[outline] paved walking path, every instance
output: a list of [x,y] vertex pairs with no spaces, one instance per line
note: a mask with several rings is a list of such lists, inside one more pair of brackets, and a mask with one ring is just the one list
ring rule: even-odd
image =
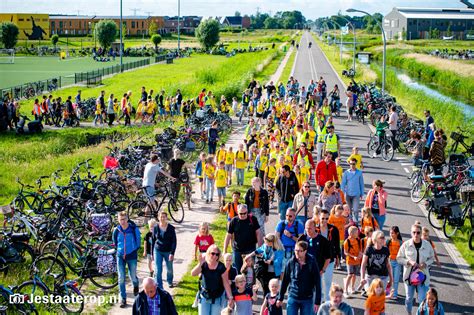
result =
[[[198,181],[194,178],[193,183],[193,190],[195,193],[192,200],[192,211],[185,210],[184,222],[180,224],[176,224],[171,221],[169,223],[176,227],[177,241],[177,249],[175,254],[173,267],[174,269],[174,283],[177,284],[188,269],[193,260],[194,254],[194,240],[197,233],[200,222],[213,222],[218,211],[217,194],[214,203],[206,204],[205,201],[200,199],[200,190]],[[134,299],[132,286],[128,277],[126,278],[127,300],[129,306],[124,309],[120,308],[118,304],[114,305],[109,312],[109,314],[131,314]],[[226,144],[236,149],[244,138],[244,130],[246,126],[233,122],[233,131]],[[138,264],[137,275],[141,284],[142,280],[149,275],[147,263],[142,257]],[[276,71],[269,80],[277,81],[281,75],[293,48],[290,48]],[[170,289],[165,281],[166,277],[166,268],[164,265],[163,276],[163,283],[164,289],[174,295],[174,289]],[[189,170],[193,172],[195,169]],[[223,244],[218,245],[223,247]]]
[[[410,239],[410,226],[417,220],[421,221],[422,225],[430,227],[432,239],[435,243],[442,267],[433,266],[431,270],[431,285],[437,289],[445,310],[446,314],[474,314],[473,302],[474,298],[473,292],[444,246],[431,227],[424,214],[417,205],[412,202],[409,196],[409,190],[410,184],[408,179],[407,158],[397,154],[393,161],[385,162],[380,159],[372,159],[367,155],[366,146],[369,140],[369,128],[356,122],[346,122],[346,117],[335,118],[335,131],[341,138],[341,147],[342,161],[348,158],[352,147],[356,144],[360,149],[365,166],[364,173],[364,178],[366,193],[371,187],[372,180],[381,179],[386,182],[385,187],[388,193],[388,204],[387,217],[384,228],[387,237],[390,226],[395,225],[399,226],[404,240]],[[341,92],[343,105],[345,101],[343,84],[319,47],[309,33],[305,31],[300,43],[294,68],[293,75],[302,85],[307,86],[311,78],[317,80],[322,75],[326,82],[329,92],[335,84],[339,85]],[[406,314],[404,307],[405,290],[402,281],[399,286],[399,300],[395,302],[389,300],[386,304],[386,314]],[[346,300],[354,309],[356,314],[363,314],[365,299],[359,296]],[[275,209],[272,209],[270,218],[266,225],[266,231],[274,230],[278,221],[278,215]],[[333,280],[342,286],[346,271],[335,271]],[[308,49],[308,41],[313,41],[312,49]],[[347,169],[348,165],[344,163],[342,168]]]

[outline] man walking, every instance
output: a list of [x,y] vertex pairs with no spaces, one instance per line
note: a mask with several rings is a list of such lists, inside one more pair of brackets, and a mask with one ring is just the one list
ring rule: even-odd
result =
[[252,187],[249,188],[245,195],[245,203],[252,214],[252,215],[256,217],[259,223],[262,236],[265,236],[265,224],[268,220],[269,212],[269,199],[268,192],[262,188],[262,180],[258,177],[254,177],[251,181]]
[[283,266],[285,266],[287,261],[293,257],[294,249],[300,235],[303,235],[304,231],[304,227],[302,223],[296,220],[296,212],[294,208],[288,208],[286,212],[286,220],[281,220],[278,224],[275,231],[276,236],[280,239],[283,245],[285,250],[283,262]]
[[332,159],[332,155],[330,152],[326,152],[324,159],[319,162],[316,167],[315,178],[316,184],[320,189],[321,192],[324,188],[326,182],[331,181],[336,181],[338,180],[336,164]]
[[304,241],[308,243],[308,253],[313,256],[316,260],[321,277],[326,270],[330,262],[331,254],[330,245],[327,239],[320,234],[316,229],[314,220],[308,220],[305,224],[305,234],[299,237],[299,241]]
[[275,185],[275,188],[279,197],[279,201],[278,206],[279,208],[280,220],[285,220],[286,210],[292,206],[294,197],[299,192],[299,186],[298,181],[294,172],[289,169],[291,168],[287,165],[282,165],[283,171],[281,175],[279,176]]
[[148,277],[143,280],[143,290],[137,296],[133,305],[132,315],[158,315],[162,314],[177,315],[176,307],[171,296],[168,292],[164,290],[159,288],[153,278]]
[[127,306],[125,280],[126,264],[128,267],[130,280],[132,281],[134,288],[134,295],[136,296],[139,291],[139,282],[137,276],[137,252],[140,247],[141,241],[141,236],[140,231],[133,221],[129,220],[127,213],[123,211],[118,214],[118,219],[119,225],[113,230],[112,238],[117,250],[117,265],[119,289],[121,300],[120,308],[124,308]]
[[344,192],[346,201],[351,210],[353,220],[356,222],[359,222],[359,199],[362,199],[364,192],[364,186],[363,173],[357,167],[357,160],[354,158],[350,160],[350,168],[343,173],[341,187],[342,191]]

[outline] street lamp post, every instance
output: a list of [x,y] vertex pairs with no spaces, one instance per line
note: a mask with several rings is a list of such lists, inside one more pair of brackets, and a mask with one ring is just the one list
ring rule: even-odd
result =
[[383,38],[383,60],[382,79],[382,93],[383,95],[385,91],[386,73],[386,38],[384,30],[382,24],[377,21],[372,15],[367,12],[360,10],[350,8],[345,11],[350,12],[357,12],[365,14],[373,18],[381,30]]
[[348,23],[351,27],[353,32],[353,68],[355,74],[356,68],[356,34],[355,27],[353,23],[343,16],[337,16],[343,19],[348,22]]
[[124,71],[123,70],[123,51],[122,47],[123,43],[123,26],[122,5],[122,0],[120,0],[120,48],[119,46],[120,54],[120,72]]

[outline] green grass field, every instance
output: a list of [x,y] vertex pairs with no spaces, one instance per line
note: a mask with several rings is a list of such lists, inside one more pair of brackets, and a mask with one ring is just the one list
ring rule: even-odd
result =
[[[15,60],[14,64],[0,64],[0,89],[7,88],[26,83],[49,79],[54,77],[63,76],[68,83],[74,83],[74,73],[88,71],[112,66],[120,63],[120,59],[116,57],[115,61],[105,62],[98,62],[89,57],[77,58],[72,58],[61,60],[57,57],[35,57],[17,56]],[[125,57],[123,63],[145,59],[144,57]]]

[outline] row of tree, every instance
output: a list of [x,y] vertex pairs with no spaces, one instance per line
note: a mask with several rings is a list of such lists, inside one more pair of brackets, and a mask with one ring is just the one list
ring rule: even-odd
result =
[[300,11],[280,11],[276,12],[273,16],[267,13],[262,13],[258,12],[254,15],[250,16],[252,29],[294,29],[296,28],[303,29],[306,23],[306,19]]
[[372,15],[373,17],[365,15],[366,16],[355,16],[343,15],[340,11],[339,14],[329,17],[322,17],[317,19],[310,24],[312,24],[319,28],[326,28],[324,27],[332,28],[336,25],[346,26],[348,20],[353,24],[355,28],[360,29],[364,29],[367,33],[372,34],[380,34],[381,30],[377,24],[377,22],[382,23],[383,17],[382,13],[375,13]]

